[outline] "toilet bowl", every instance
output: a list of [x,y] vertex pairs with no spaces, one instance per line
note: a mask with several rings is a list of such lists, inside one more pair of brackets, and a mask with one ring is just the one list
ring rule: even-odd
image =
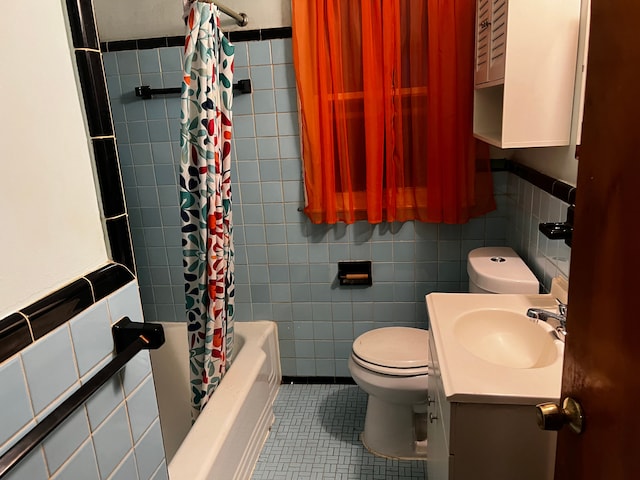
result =
[[361,439],[367,449],[378,456],[402,459],[426,459],[426,420],[428,349],[428,331],[409,327],[385,327],[369,331],[359,336],[354,342],[351,356],[348,362],[349,369],[355,382],[369,395],[364,430]]
[[[366,332],[355,339],[348,366],[353,379],[369,395],[364,429],[361,439],[365,447],[374,454],[382,457],[404,459],[426,459],[427,425],[426,409],[427,405],[427,379],[429,331],[407,327],[383,327]],[[540,283],[515,251],[507,247],[483,247],[471,251],[468,256],[469,289],[471,293],[519,293],[523,294],[538,293]]]

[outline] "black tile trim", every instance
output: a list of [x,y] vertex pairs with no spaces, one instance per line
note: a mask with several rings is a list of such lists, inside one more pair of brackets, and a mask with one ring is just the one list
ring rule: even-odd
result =
[[570,204],[575,204],[575,199],[577,191],[575,187],[560,180],[556,179],[527,166],[511,161],[506,161],[506,170],[520,177],[564,202]]
[[90,284],[86,279],[81,278],[19,311],[29,318],[34,338],[36,340],[68,321],[93,304],[93,297]]
[[33,340],[30,331],[28,323],[24,316],[18,313],[14,313],[0,320],[0,363],[17,353],[30,344]]
[[131,272],[122,265],[113,263],[105,266],[100,269],[86,275],[85,278],[90,281],[93,288],[94,297],[96,302],[104,298],[120,288],[131,282],[135,278]]
[[[89,286],[92,302],[99,300],[134,279],[135,269],[132,245],[115,138],[95,138],[99,137],[112,137],[114,132],[101,52],[81,50],[75,50],[75,56],[90,136],[92,140],[99,189],[101,197],[102,214],[106,223],[105,227],[112,260],[118,263],[110,264],[88,274],[82,281]],[[95,42],[79,45],[74,41],[75,48],[90,46],[101,47],[109,44],[99,44],[91,0],[66,0],[69,19],[71,24],[76,23],[76,37],[95,35]],[[184,42],[184,36],[178,37],[166,37],[111,43],[123,49],[127,47],[154,48],[158,46],[170,46],[172,41]]]
[[0,320],[0,363],[19,352],[37,340],[112,293],[136,279],[131,272],[121,264],[110,263],[95,270],[33,303],[15,312]]
[[261,40],[261,30],[248,30],[246,31],[239,31],[229,32],[225,33],[231,42],[256,41]]
[[261,40],[280,39],[288,38],[292,38],[292,27],[280,27],[282,28],[261,29]]
[[132,244],[130,236],[130,228],[127,214],[116,218],[106,220],[106,228],[111,250],[111,256],[114,261],[122,264],[135,273],[135,267]]
[[134,50],[138,49],[136,40],[123,40],[121,41],[102,42],[100,45],[102,52],[108,52],[128,50]]
[[128,50],[140,50],[158,48],[180,46],[184,46],[185,40],[185,35],[178,35],[180,36],[157,37],[138,39],[116,41],[104,42],[100,42],[100,48],[102,52],[112,52]]
[[126,213],[125,201],[115,141],[113,138],[92,139],[96,168],[96,172],[98,179],[104,217],[109,218],[121,215]]
[[167,37],[167,47],[173,47],[177,46],[184,47],[185,43],[185,37],[186,36],[183,35],[179,36]]
[[96,51],[75,50],[75,54],[77,66],[85,108],[88,126],[91,137],[102,136],[109,136],[113,135],[113,128],[107,90],[106,82],[104,74],[101,53]]
[[492,172],[505,171],[509,170],[508,169],[507,164],[511,161],[506,159],[502,158],[504,159],[491,159],[490,162],[490,167]]
[[66,0],[67,9],[72,37],[73,45],[76,48],[88,48],[97,50],[99,47],[98,37],[94,19],[92,0]]
[[[157,37],[138,39],[124,40],[105,42],[100,42],[100,48],[102,52],[112,52],[130,50],[140,50],[165,47],[184,46],[185,36],[169,36],[167,37]],[[276,28],[249,30],[238,30],[224,33],[233,42],[254,41],[280,39],[292,38],[292,27],[280,27]]]
[[335,377],[315,376],[311,377],[301,376],[282,376],[282,384],[329,384],[352,385],[356,384],[352,377]]
[[[167,47],[167,37],[157,37],[155,38],[150,38],[137,40],[137,48],[141,50],[147,49],[160,48]],[[185,38],[182,38],[183,43]]]

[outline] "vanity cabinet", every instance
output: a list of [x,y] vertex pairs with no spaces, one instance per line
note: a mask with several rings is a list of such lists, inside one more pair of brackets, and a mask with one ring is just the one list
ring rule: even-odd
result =
[[570,141],[580,22],[580,0],[477,0],[474,111],[474,135],[487,143],[502,148],[553,146],[569,145]]
[[557,433],[538,429],[536,421],[536,411],[533,405],[513,405],[496,403],[448,402],[443,385],[442,373],[435,344],[431,336],[429,348],[429,371],[428,384],[429,400],[427,413],[428,419],[427,467],[429,480],[514,480],[552,480],[554,476],[554,461]]

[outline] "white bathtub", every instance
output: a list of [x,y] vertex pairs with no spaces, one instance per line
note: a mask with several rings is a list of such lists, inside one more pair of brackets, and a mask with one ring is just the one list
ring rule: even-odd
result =
[[276,323],[267,321],[252,322],[235,322],[235,352],[231,367],[193,426],[190,417],[188,356],[186,323],[162,323],[165,330],[166,342],[162,348],[151,352],[151,357],[170,480],[249,479],[274,419],[273,405],[281,380],[281,373]]

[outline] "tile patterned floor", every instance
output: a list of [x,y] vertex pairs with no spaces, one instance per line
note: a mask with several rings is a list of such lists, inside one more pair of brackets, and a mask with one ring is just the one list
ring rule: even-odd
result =
[[252,480],[348,480],[403,480],[426,479],[425,462],[388,460],[374,456],[364,449],[359,440],[359,435],[363,429],[367,398],[365,393],[355,385],[308,385],[288,384],[281,387],[274,406],[276,420],[262,451],[253,474]]

